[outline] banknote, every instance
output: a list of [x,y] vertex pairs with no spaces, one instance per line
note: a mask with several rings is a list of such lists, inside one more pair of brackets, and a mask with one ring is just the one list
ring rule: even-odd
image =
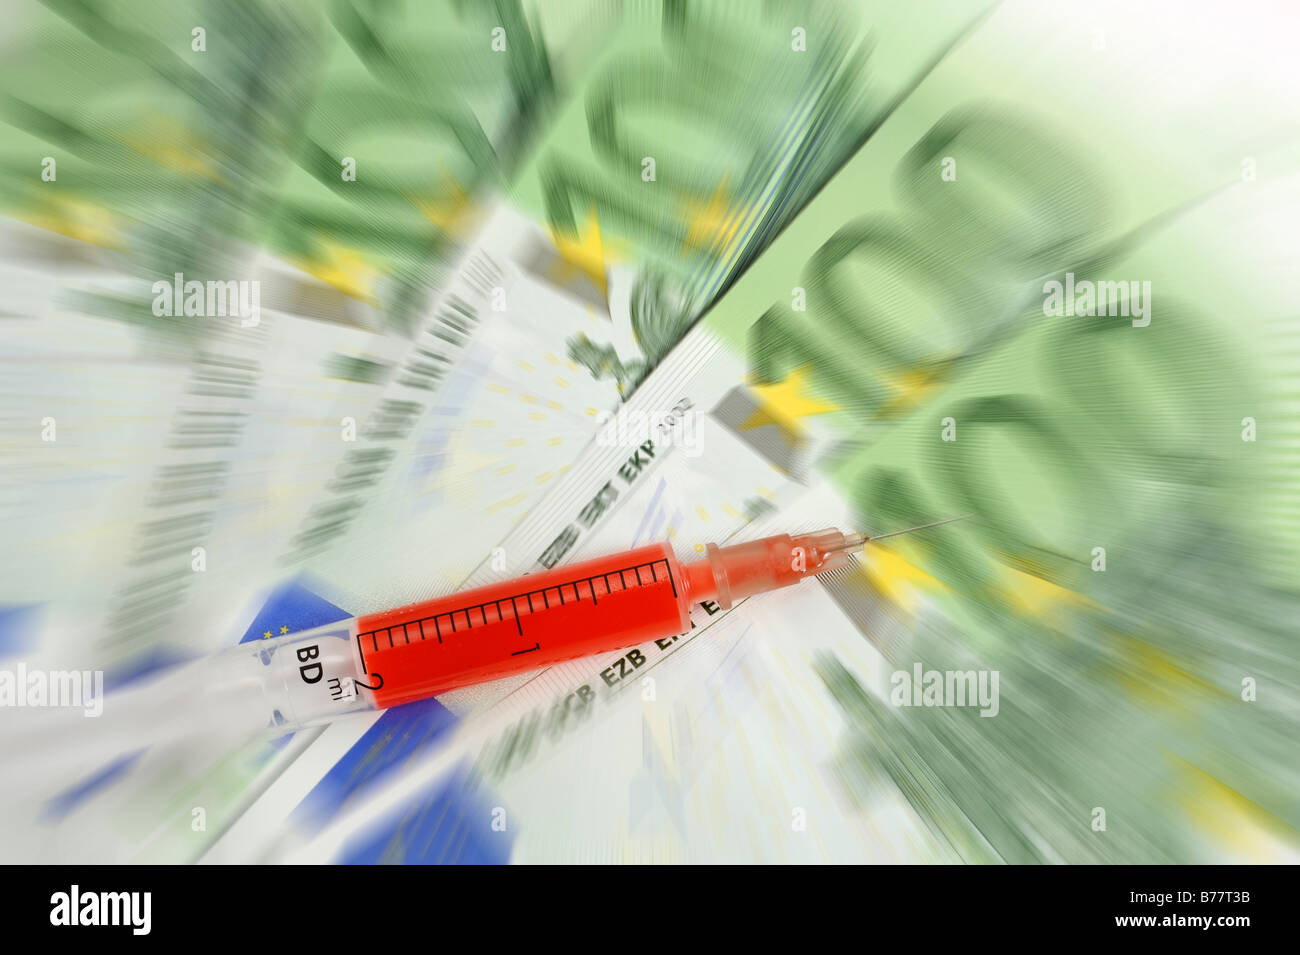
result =
[[[1107,39],[1061,22],[1031,27],[1001,11],[968,33],[970,8],[909,43],[854,44],[851,24],[891,40],[880,14],[828,7],[777,29],[725,5],[673,6],[661,17],[565,5],[540,10],[533,67],[555,84],[554,127],[512,152],[484,112],[474,122],[514,162],[499,203],[462,181],[433,215],[451,236],[435,251],[362,228],[348,240],[376,246],[323,265],[293,243],[338,232],[293,201],[259,262],[265,321],[218,323],[222,345],[169,364],[157,334],[137,375],[59,350],[60,379],[34,365],[17,370],[24,428],[8,446],[27,455],[47,416],[60,428],[134,391],[141,400],[122,415],[161,459],[156,473],[80,486],[51,534],[29,480],[8,485],[26,542],[68,540],[59,565],[103,571],[102,547],[115,547],[122,528],[82,527],[107,493],[140,531],[132,579],[95,581],[119,620],[102,656],[137,660],[172,641],[214,647],[246,629],[270,582],[306,568],[322,598],[355,613],[667,536],[685,557],[707,542],[844,520],[875,532],[965,512],[977,516],[938,535],[869,549],[861,567],[791,603],[697,617],[698,638],[636,649],[657,667],[620,685],[605,678],[617,659],[577,662],[440,701],[467,726],[495,721],[468,752],[482,781],[473,812],[505,809],[518,858],[853,858],[1043,861],[1172,861],[1274,851],[1275,841],[1222,846],[1198,814],[1246,820],[1262,834],[1297,825],[1287,782],[1253,770],[1285,750],[1295,683],[1278,625],[1294,606],[1295,536],[1279,480],[1294,449],[1244,435],[1282,406],[1294,328],[1241,290],[1257,287],[1198,249],[1220,249],[1225,224],[1259,213],[1259,191],[1285,204],[1278,182],[1245,180],[1241,157],[1225,146],[1204,162],[1096,149],[1092,118],[1139,124],[1108,99],[1082,104],[1028,54],[1046,41],[1075,76],[1105,61]],[[388,725],[356,720],[274,751],[239,755],[227,801],[249,810],[212,842],[225,860],[282,852],[287,819],[305,837],[367,804],[363,788],[309,821],[291,814],[343,771],[365,780]],[[998,714],[893,703],[893,675],[930,671],[1000,673]],[[329,22],[371,77],[424,83],[401,42],[370,39],[402,23],[352,9]],[[329,110],[353,101],[359,117],[384,113],[374,100],[320,97],[309,112],[318,170],[342,168],[350,127]],[[57,336],[134,358],[140,342],[78,312]],[[25,457],[22,473],[87,476],[85,447],[45,441],[60,456]],[[474,20],[464,30],[488,55],[515,49],[516,25]],[[1266,664],[1283,702],[1255,709],[1236,704]],[[170,765],[163,760],[110,794],[117,816]],[[369,257],[403,281],[368,296],[352,268]],[[120,431],[80,431],[109,469],[122,463]],[[204,839],[157,839],[150,858],[192,858]],[[60,641],[75,647],[86,615],[60,603]],[[718,136],[718,143],[673,134],[679,109]],[[183,451],[209,442],[238,448],[227,466]],[[51,340],[29,328],[11,351],[15,366]],[[180,561],[193,604],[178,602],[167,561]],[[96,309],[127,282],[95,274]],[[185,822],[194,801],[173,792],[167,818]],[[154,290],[136,275],[127,299],[148,305]],[[719,105],[749,98],[752,108],[718,118]],[[761,793],[750,808],[727,805],[739,790]],[[1176,809],[1154,813],[1150,792],[1166,793]],[[209,532],[193,500],[216,501]],[[49,586],[51,564],[18,580]]]
[[[629,7],[608,18],[609,34],[576,46],[585,70],[512,185],[510,197],[558,236],[574,265],[574,287],[616,326],[630,327],[637,340],[628,348],[599,328],[566,340],[567,354],[594,375],[614,380],[624,394],[632,390],[856,148],[878,130],[935,66],[985,19],[994,4],[944,1],[930,6],[922,20],[887,3],[771,4],[757,17],[750,4],[714,3]],[[624,274],[625,289],[615,296],[607,286],[607,275]],[[567,21],[579,7],[565,6],[561,17]]]
[[[983,10],[974,4],[948,4],[904,47],[875,51],[901,24],[845,5],[771,7],[769,24],[740,5],[682,5],[662,11],[606,4],[544,4],[531,20],[510,3],[488,11],[453,3],[405,13],[357,4],[250,4],[245,16],[203,3],[126,11],[109,4],[84,3],[18,11],[5,117],[13,131],[0,201],[13,218],[23,318],[44,317],[52,308],[123,322],[137,337],[106,330],[89,338],[135,360],[142,408],[117,407],[124,419],[149,418],[149,434],[98,427],[99,439],[133,449],[97,481],[113,484],[114,529],[98,539],[132,551],[111,568],[97,568],[95,606],[116,586],[98,658],[137,668],[170,644],[190,642],[181,620],[221,611],[185,602],[199,579],[228,605],[296,568],[332,573],[364,511],[419,486],[500,490],[472,506],[513,520],[593,430],[596,412],[611,409],[763,244]],[[626,183],[622,213],[607,180],[592,203],[559,179],[593,167],[605,175],[630,122],[658,132],[732,116],[725,149],[665,153],[662,174]],[[509,255],[522,276],[552,286],[589,320],[555,323],[531,312],[498,269]],[[453,389],[474,380],[477,339],[489,336],[515,352],[513,375],[498,376],[473,404]],[[502,187],[508,204],[537,220],[525,244],[497,250],[481,239]],[[466,317],[443,293],[478,235],[481,308]],[[78,333],[52,324],[25,326],[11,354],[40,355]],[[80,387],[124,396],[121,358],[104,378],[85,353]],[[506,434],[495,404],[528,403],[538,435]],[[65,403],[17,388],[25,419],[58,421]],[[196,314],[232,281],[244,299],[239,317]],[[392,538],[391,515],[376,518],[392,555],[425,545],[402,521],[404,540]],[[516,474],[509,455],[541,441],[548,466]],[[493,533],[433,575],[441,586],[495,541]],[[40,539],[72,542],[74,503]],[[52,458],[25,427],[9,447]],[[26,372],[58,394],[63,378],[31,365]],[[50,560],[29,575],[67,564],[67,549],[45,548]],[[708,61],[716,83],[681,82]],[[650,217],[677,223],[666,233],[635,228]],[[168,382],[163,401],[147,393],[151,380]],[[203,303],[184,292],[194,281],[208,289]],[[495,429],[491,440],[466,437],[478,428]],[[166,426],[155,415],[161,407],[177,411]]]
[[[980,33],[932,77],[955,94],[899,114],[824,189],[622,406],[631,419],[665,422],[687,405],[701,414],[694,446],[597,442],[501,544],[506,569],[483,562],[469,583],[668,536],[684,558],[705,542],[808,521],[809,473],[829,475],[843,502],[812,509],[875,532],[968,512],[975,517],[937,532],[868,548],[859,566],[800,596],[774,594],[711,624],[702,610],[691,638],[651,645],[624,652],[444,699],[471,724],[487,713],[514,717],[474,748],[486,791],[519,827],[516,859],[899,858],[1016,862],[1273,861],[1295,858],[1297,809],[1282,759],[1294,730],[1296,678],[1283,622],[1294,616],[1295,533],[1278,479],[1295,451],[1289,435],[1260,445],[1256,424],[1287,415],[1286,352],[1295,323],[1277,318],[1282,287],[1265,265],[1244,265],[1223,234],[1268,262],[1257,227],[1297,197],[1284,175],[1262,184],[1226,149],[1211,163],[1153,164],[1087,149],[1087,139],[1032,107],[1045,90],[1069,103],[1063,83],[1029,79],[1015,56],[998,72]],[[925,698],[931,674],[973,674],[981,706]],[[371,833],[383,827],[379,801],[360,804],[351,822]],[[1108,47],[1091,35],[1064,59],[1078,67]],[[329,832],[331,851],[347,841],[336,820]],[[1257,707],[1261,680],[1278,696]],[[782,705],[806,691],[816,703]]]
[[[274,584],[303,571],[319,577],[336,600],[359,610],[454,586],[565,469],[599,423],[718,293],[983,9],[951,3],[900,53],[870,46],[902,25],[843,5],[771,7],[767,24],[739,5],[672,6],[662,11],[606,4],[549,4],[526,17],[519,6],[442,4],[419,11],[274,2],[241,6],[70,4],[18,8],[7,41],[3,205],[11,286],[4,352],[17,372],[6,380],[8,523],[20,552],[41,555],[6,574],[6,603],[23,610],[34,649],[108,668],[110,685],[125,684],[227,643]],[[611,147],[638,118],[669,150],[648,166],[637,159],[623,199],[581,199],[591,171],[610,173]],[[722,147],[699,156],[675,146],[684,130],[733,120]],[[706,68],[710,83],[681,82]]]
[[[434,383],[446,358],[424,341],[432,290],[447,280],[477,220],[473,197],[504,168],[496,160],[523,140],[549,90],[543,56],[514,6],[501,5],[485,20],[452,4],[380,16],[366,6],[281,3],[150,5],[79,3],[15,8],[7,43],[5,173],[0,178],[0,206],[10,218],[6,354],[24,367],[14,377],[7,458],[13,462],[17,539],[44,556],[14,573],[12,593],[70,620],[66,637],[45,639],[131,674],[229,639],[228,621],[335,537],[321,532],[320,508],[354,502],[330,488],[364,494],[394,435],[409,431],[414,405],[383,403],[383,385],[392,377]],[[490,28],[513,32],[512,57],[475,56],[474,35],[490,55]],[[73,592],[51,593],[59,568],[92,565]],[[235,316],[219,296],[229,288],[240,302]],[[444,103],[441,113],[420,107],[430,97]],[[195,619],[215,621],[209,632],[186,624]],[[208,296],[183,294],[195,282]]]

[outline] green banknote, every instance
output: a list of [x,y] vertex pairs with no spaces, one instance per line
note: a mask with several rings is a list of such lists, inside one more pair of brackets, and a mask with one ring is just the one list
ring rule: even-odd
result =
[[579,9],[609,30],[575,45],[569,60],[579,60],[584,71],[513,184],[509,195],[554,232],[579,290],[616,325],[630,326],[636,345],[629,350],[596,332],[569,339],[566,352],[594,375],[614,379],[623,394],[634,388],[709,305],[726,289],[862,141],[870,138],[937,62],[983,19],[992,4],[938,2],[922,18],[884,3],[767,4],[759,12],[750,3],[562,5],[554,19],[569,21]]
[[[514,721],[479,750],[480,771],[524,815],[523,859],[929,859],[980,862],[1167,862],[1294,859],[1300,830],[1292,753],[1299,677],[1289,645],[1298,603],[1294,493],[1294,323],[1270,250],[1273,208],[1292,208],[1297,196],[1268,124],[1287,115],[1285,102],[1258,103],[1246,140],[1277,172],[1261,178],[1235,145],[1207,149],[1189,137],[1153,158],[1134,145],[1155,107],[1081,98],[1066,80],[1092,68],[1108,42],[1059,22],[1032,27],[994,20],[946,63],[824,189],[639,388],[622,410],[646,422],[688,406],[702,415],[693,443],[596,444],[502,544],[514,571],[670,536],[684,557],[713,541],[851,520],[872,533],[968,513],[958,524],[868,547],[857,569],[837,573],[812,594],[770,594],[718,621],[704,609],[690,635],[555,668],[524,683],[448,699],[470,712],[510,710]],[[1031,52],[1045,44],[1067,68],[1056,78],[1033,73]],[[952,677],[968,674],[973,697],[951,700]],[[820,472],[838,488],[838,506],[814,482]],[[470,580],[494,579],[487,563]]]
[[[484,777],[534,814],[523,858],[934,858],[976,861],[1175,861],[1278,857],[1300,826],[1289,759],[1297,678],[1283,622],[1294,617],[1297,541],[1285,416],[1296,334],[1256,263],[1259,239],[1232,227],[1280,194],[1265,105],[1232,145],[1199,143],[1181,126],[1158,154],[1133,146],[1158,117],[1101,83],[1090,101],[1065,79],[1107,70],[1108,41],[1061,18],[985,15],[982,5],[584,4],[403,6],[379,3],[158,5],[54,2],[22,11],[7,47],[0,205],[10,217],[6,335],[6,517],[33,563],[12,566],[9,599],[49,603],[48,646],[74,650],[91,638],[97,664],[216,646],[241,629],[260,587],[306,567],[335,602],[358,612],[666,535],[688,554],[711,540],[851,519],[873,532],[971,512],[969,522],[867,551],[860,572],[840,574],[786,614],[760,603],[696,629],[730,637],[640,648],[681,719],[604,676],[615,660],[565,664],[522,688],[497,686],[447,699],[456,712],[507,726],[478,755]],[[261,835],[284,832],[285,789],[308,788],[341,752],[337,737],[271,759],[206,753],[232,807],[259,773],[288,780],[257,808]],[[184,321],[154,312],[155,284],[184,279],[261,281],[263,320]],[[186,795],[155,790],[176,766],[159,760],[101,807],[133,857],[159,816],[182,820]],[[923,671],[999,673],[997,715],[894,698],[894,674]],[[193,858],[195,842],[159,839],[147,858]],[[618,753],[567,802],[593,751]],[[60,566],[78,571],[75,600],[54,590]],[[740,791],[759,793],[748,811],[726,805]],[[259,851],[231,836],[226,859]],[[777,707],[761,685],[798,701]]]
[[[306,569],[335,602],[361,612],[453,587],[559,477],[626,391],[870,128],[979,8],[955,4],[905,56],[878,56],[888,68],[866,73],[868,20],[849,6],[769,7],[761,18],[745,7],[550,3],[526,15],[518,5],[338,3],[159,4],[56,2],[15,7],[5,39],[0,205],[6,215],[4,382],[5,525],[16,555],[5,574],[4,603],[31,609],[33,646],[57,660],[75,658],[123,680],[229,643],[267,588]],[[641,215],[682,221],[666,233],[640,233],[603,199],[579,214],[609,236],[610,260],[589,254],[590,233],[569,229],[556,204],[536,201],[557,164],[574,171],[608,159],[609,126],[648,118],[657,137],[711,136],[717,119],[743,114],[721,148],[663,153],[663,178],[636,178]],[[249,780],[281,756],[205,754],[177,775],[175,763],[152,757],[106,802],[104,831],[124,833],[115,854],[185,807],[181,779],[215,766],[213,820]],[[152,845],[159,859],[193,851],[193,837]],[[708,84],[677,82],[713,55]],[[630,304],[652,287],[673,312]],[[593,363],[582,347],[611,350],[614,361]],[[744,48],[759,39],[765,56],[755,69]]]
[[[117,587],[105,657],[124,661],[188,639],[182,595],[194,588],[194,547],[224,552],[211,592],[236,603],[271,575],[307,565],[328,575],[353,564],[361,511],[411,499],[410,487],[457,495],[464,513],[515,520],[592,434],[596,412],[611,409],[711,300],[980,13],[972,4],[948,4],[905,44],[887,44],[907,23],[848,5],[768,6],[760,17],[746,5],[547,4],[526,15],[517,4],[258,3],[157,5],[62,1],[18,8],[8,46],[0,204],[14,220],[10,354],[30,359],[12,394],[22,420],[75,422],[86,441],[131,452],[97,457],[93,486],[114,488],[112,526],[83,520],[94,495],[54,482],[50,450],[16,427],[9,448],[33,457],[21,500],[33,540],[65,542],[25,577],[42,580],[75,549],[97,563],[91,608]],[[185,290],[190,284],[258,286],[266,324],[209,314]],[[377,517],[370,532],[390,556],[352,591],[378,596],[380,568],[424,548],[412,522],[395,512]],[[650,178],[640,159],[629,168],[627,136],[666,144]],[[535,223],[504,231],[492,216],[500,192]],[[541,442],[547,465],[517,473],[507,458]],[[486,532],[448,563],[472,567],[499,534]],[[69,449],[55,468],[87,467],[84,449]],[[108,394],[115,398],[112,422],[96,417]],[[39,507],[45,489],[70,506]],[[504,433],[507,401],[521,429]],[[95,342],[69,360],[68,342]],[[455,582],[444,567],[428,577]]]

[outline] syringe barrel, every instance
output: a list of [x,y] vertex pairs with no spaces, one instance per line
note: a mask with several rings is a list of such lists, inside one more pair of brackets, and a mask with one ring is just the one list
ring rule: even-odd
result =
[[579,657],[627,648],[690,629],[689,598],[680,563],[666,543],[657,543],[639,549],[566,566],[392,610],[238,646],[209,660],[204,676],[207,710],[225,723],[284,732],[329,721],[354,711],[389,707]]
[[657,543],[636,550],[564,566],[362,618],[357,626],[362,669],[359,679],[372,687],[376,705],[387,707],[571,659],[630,647],[689,629],[689,598],[680,565],[667,543]]

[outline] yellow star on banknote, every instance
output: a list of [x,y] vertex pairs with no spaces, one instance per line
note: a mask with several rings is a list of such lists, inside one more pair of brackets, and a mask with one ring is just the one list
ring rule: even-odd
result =
[[1065,627],[1071,612],[1097,605],[1082,594],[1052,582],[1041,576],[1003,565],[1001,578],[994,586],[994,592],[1006,606],[1022,616],[1053,625],[1059,629]]
[[789,374],[783,381],[768,385],[752,385],[752,389],[759,401],[759,405],[739,427],[744,430],[775,424],[791,444],[798,443],[804,433],[799,424],[800,419],[839,410],[840,406],[822,401],[811,394],[808,389],[809,366],[802,366]]
[[710,198],[704,202],[693,199],[687,200],[685,205],[687,232],[683,242],[683,249],[701,248],[707,250],[719,245],[726,247],[734,237],[744,216],[741,209],[732,209],[727,196],[727,178],[725,174]]
[[1241,792],[1174,752],[1165,749],[1165,754],[1179,776],[1170,787],[1173,805],[1209,840],[1231,856],[1231,861],[1252,864],[1281,864],[1288,861],[1284,844],[1279,842],[1279,834],[1293,833],[1294,829],[1290,824]]
[[17,217],[35,226],[104,248],[121,249],[116,218],[108,209],[93,203],[75,199],[64,199],[60,197],[50,201],[38,210],[26,213],[17,213]]
[[869,542],[865,545],[860,565],[869,585],[879,596],[910,614],[914,612],[918,601],[924,591],[937,592],[948,590],[946,585],[903,557],[895,550],[886,545]]
[[930,395],[946,376],[952,364],[951,359],[941,359],[912,366],[901,372],[882,372],[881,376],[890,388],[892,395],[876,414],[876,418],[888,418],[910,410]]
[[553,230],[552,240],[565,265],[558,270],[563,274],[551,276],[558,283],[563,283],[576,272],[586,275],[597,289],[607,297],[607,254],[602,238],[596,209],[593,205],[577,236],[569,236],[558,230]]
[[471,199],[454,176],[449,171],[444,170],[443,180],[444,188],[434,197],[416,199],[415,204],[423,216],[445,232],[457,236],[464,234],[470,221],[473,217],[474,207]]
[[159,165],[176,172],[187,173],[227,185],[226,179],[220,175],[212,160],[212,147],[189,128],[160,113],[155,112],[117,138],[126,146]]
[[303,270],[335,288],[344,294],[373,306],[378,303],[374,293],[374,282],[378,275],[377,270],[363,257],[353,249],[330,242],[325,242],[320,245],[318,254],[312,258],[298,263]]

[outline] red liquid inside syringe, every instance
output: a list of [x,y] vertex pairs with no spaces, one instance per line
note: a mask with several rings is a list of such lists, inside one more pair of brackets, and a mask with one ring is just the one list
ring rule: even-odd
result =
[[710,598],[729,608],[736,599],[790,584],[848,561],[849,539],[835,529],[802,536],[780,535],[729,547],[709,546],[705,560],[683,565],[664,542],[360,618],[356,639],[363,672],[378,707],[388,707],[578,657],[622,649],[689,630],[689,606]]

